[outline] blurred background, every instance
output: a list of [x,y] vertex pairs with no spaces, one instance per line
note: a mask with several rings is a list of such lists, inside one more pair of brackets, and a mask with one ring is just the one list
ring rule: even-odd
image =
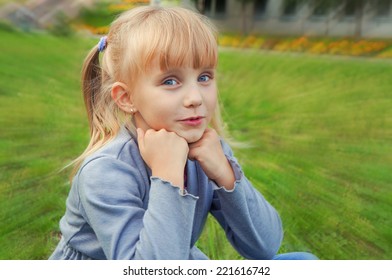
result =
[[[14,1],[0,0],[0,259],[47,259],[59,240],[59,221],[65,210],[65,202],[70,186],[68,177],[71,169],[62,169],[84,150],[88,142],[89,132],[80,89],[80,74],[82,62],[89,49],[97,43],[100,36],[107,33],[109,24],[119,13],[140,5],[181,5],[195,9],[209,17],[218,26],[220,51],[218,81],[224,119],[233,138],[247,144],[248,148],[235,148],[235,152],[247,176],[280,213],[284,224],[285,235],[280,252],[309,251],[324,259],[392,259],[392,116],[392,0],[175,0],[171,1],[127,0],[119,1],[95,0],[26,0]],[[225,239],[224,234],[215,221],[211,217],[197,245],[212,259],[241,259]]]

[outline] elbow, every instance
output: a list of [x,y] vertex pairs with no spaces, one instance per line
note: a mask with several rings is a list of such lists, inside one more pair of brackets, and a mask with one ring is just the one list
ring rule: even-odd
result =
[[284,237],[282,222],[278,214],[276,214],[277,218],[276,226],[275,227],[270,233],[270,244],[268,252],[268,259],[273,259],[271,258],[275,257],[281,246],[283,239],[283,235]]
[[283,239],[283,229],[281,221],[278,215],[277,219],[273,226],[268,229],[263,230],[263,233],[259,237],[252,245],[253,250],[251,251],[253,252],[252,256],[249,256],[249,259],[259,259],[270,260],[274,258],[279,250],[281,246]]
[[273,237],[272,235],[268,248],[265,248],[265,259],[273,259],[277,254],[281,246],[283,238],[283,230],[279,230],[281,231],[275,233]]
[[232,245],[237,249],[238,253],[242,255],[244,258],[254,260],[270,260],[274,258],[280,248],[283,238],[283,230],[269,230],[263,232],[265,233],[252,240],[247,239],[246,243],[241,242],[238,240]]
[[279,250],[283,239],[283,233],[281,232],[278,233],[276,232],[272,235],[271,235],[263,241],[259,242],[259,246],[258,246],[254,248],[258,248],[257,252],[256,253],[255,251],[253,256],[249,256],[250,258],[248,259],[257,259],[270,260],[274,258]]

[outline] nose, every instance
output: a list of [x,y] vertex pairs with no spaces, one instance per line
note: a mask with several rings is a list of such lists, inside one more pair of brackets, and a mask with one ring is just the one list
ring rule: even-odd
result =
[[202,95],[201,90],[197,84],[189,87],[186,92],[184,100],[184,106],[187,107],[198,107],[203,104],[203,99]]

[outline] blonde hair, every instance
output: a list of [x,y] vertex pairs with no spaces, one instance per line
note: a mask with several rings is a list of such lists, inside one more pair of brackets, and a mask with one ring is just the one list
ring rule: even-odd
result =
[[[83,63],[82,78],[82,87],[90,128],[90,141],[85,151],[74,161],[75,166],[73,176],[85,158],[100,148],[117,135],[121,127],[125,125],[131,132],[135,130],[131,116],[120,110],[110,95],[114,83],[120,81],[132,86],[140,75],[148,73],[148,69],[154,60],[158,59],[161,68],[189,66],[187,67],[199,68],[203,67],[216,68],[218,59],[217,40],[216,30],[207,18],[195,12],[179,7],[166,8],[150,6],[145,6],[132,9],[120,15],[111,25],[107,38],[107,44],[100,63],[98,46],[93,47]],[[220,114],[219,104],[210,124],[222,137],[224,133],[223,125]]]

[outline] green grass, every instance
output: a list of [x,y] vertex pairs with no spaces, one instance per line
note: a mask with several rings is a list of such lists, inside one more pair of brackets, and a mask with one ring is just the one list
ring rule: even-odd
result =
[[[294,251],[311,251],[323,259],[392,259],[392,225],[390,215],[392,211],[392,141],[392,120],[390,112],[392,105],[392,61],[353,59],[223,50],[220,57],[219,82],[225,118],[234,137],[252,146],[246,149],[236,149],[236,154],[250,180],[280,212],[285,227],[285,236],[281,252]],[[83,57],[95,41],[76,37],[64,39],[41,35],[24,34],[0,31],[0,127],[0,259],[46,259],[56,244],[59,220],[65,210],[65,200],[69,189],[67,172],[57,172],[84,149],[88,136],[87,124],[79,88],[79,74]],[[226,241],[224,235],[213,220],[209,219],[207,227],[197,245],[213,259],[235,259],[239,257]]]
[[392,229],[390,214],[392,210],[392,119],[390,114],[392,106],[392,61],[337,58],[250,52],[221,52],[221,63],[220,92],[225,108],[225,116],[236,138],[254,145],[252,149],[237,150],[237,155],[241,160],[247,175],[280,212],[285,226],[285,237],[281,252],[309,250],[324,259],[391,259]]
[[58,221],[64,209],[64,199],[68,191],[67,174],[57,172],[83,149],[87,134],[85,130],[86,126],[79,89],[79,79],[80,63],[85,52],[87,44],[74,39],[62,39],[46,36],[1,32],[0,77],[0,236],[0,259],[35,259],[46,258],[53,245],[53,234],[58,226]]

